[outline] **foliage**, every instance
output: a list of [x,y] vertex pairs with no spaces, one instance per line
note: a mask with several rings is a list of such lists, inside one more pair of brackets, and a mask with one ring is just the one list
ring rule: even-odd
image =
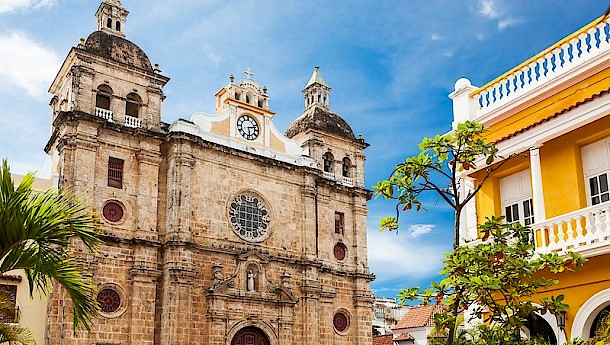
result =
[[610,314],[601,319],[600,326],[595,330],[595,334],[594,338],[586,340],[582,343],[585,345],[603,345],[610,344]]
[[[445,266],[440,274],[446,277],[438,283],[433,282],[430,288],[422,291],[417,287],[402,290],[399,295],[401,302],[419,300],[426,304],[440,299],[447,307],[447,313],[435,314],[434,321],[437,329],[446,333],[446,344],[521,344],[520,330],[527,318],[535,312],[544,313],[549,312],[554,313],[567,309],[562,296],[540,299],[539,306],[530,301],[537,291],[557,284],[556,280],[536,277],[536,273],[543,271],[554,273],[575,269],[583,264],[585,260],[573,253],[561,257],[556,254],[535,254],[530,230],[518,224],[503,224],[503,217],[491,217],[479,228],[483,236],[481,243],[459,246],[460,222],[461,213],[468,202],[477,194],[489,177],[512,157],[500,157],[494,143],[488,143],[484,137],[485,129],[482,124],[467,121],[458,125],[452,133],[423,139],[419,145],[420,153],[397,165],[387,180],[379,181],[373,188],[378,196],[396,201],[396,216],[383,218],[379,223],[382,230],[398,230],[400,211],[422,210],[421,196],[430,192],[439,196],[454,210],[454,250],[443,259]],[[469,334],[458,329],[458,317],[469,308],[474,312],[466,322],[476,318],[484,321]],[[476,168],[478,163],[487,165],[479,173],[478,185],[466,189],[460,176],[469,170]]]
[[86,211],[86,206],[72,194],[63,190],[57,191],[33,192],[34,174],[28,173],[16,188],[7,163],[4,159],[0,171],[0,259],[0,274],[17,269],[23,269],[29,284],[30,297],[36,291],[48,294],[52,280],[60,284],[71,298],[73,303],[73,325],[75,330],[81,327],[89,329],[99,310],[95,297],[96,291],[95,286],[90,283],[87,272],[69,249],[70,240],[77,237],[90,252],[95,252],[101,242],[95,229],[96,222],[93,214]]
[[[498,157],[498,150],[492,143],[488,143],[482,136],[485,132],[483,125],[472,121],[468,121],[459,124],[454,132],[443,135],[437,135],[433,138],[424,138],[419,145],[420,153],[415,156],[407,158],[403,163],[398,164],[388,179],[380,181],[373,188],[377,196],[382,196],[387,199],[397,200],[396,216],[383,218],[380,222],[381,230],[397,230],[400,211],[406,211],[411,209],[420,210],[422,206],[420,198],[425,193],[434,192],[455,210],[454,248],[459,244],[459,220],[462,210],[481,188],[483,183],[479,184],[475,189],[461,194],[462,186],[458,174],[477,167],[477,163],[481,161],[490,166]],[[493,167],[488,167],[483,182],[488,178],[490,174],[502,165],[504,161]]]
[[454,329],[460,321],[456,322],[458,315],[468,309],[473,313],[468,321],[479,319],[484,322],[478,327],[477,337],[487,344],[515,344],[521,340],[520,331],[528,317],[534,313],[555,313],[566,310],[568,306],[563,301],[563,295],[542,298],[535,303],[533,297],[537,291],[554,286],[559,281],[538,276],[539,272],[559,273],[579,268],[586,261],[579,254],[573,253],[561,257],[557,253],[546,254],[536,253],[532,243],[529,229],[519,224],[505,224],[502,217],[491,217],[480,228],[486,240],[458,247],[443,259],[445,266],[440,274],[446,277],[438,283],[432,283],[432,287],[422,291],[418,287],[402,290],[399,295],[401,302],[416,300],[428,303],[442,296],[449,312],[435,315],[435,324],[438,329]]

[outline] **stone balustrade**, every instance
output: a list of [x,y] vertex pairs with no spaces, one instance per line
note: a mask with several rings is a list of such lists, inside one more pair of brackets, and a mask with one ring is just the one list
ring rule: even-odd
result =
[[482,112],[490,111],[504,104],[510,100],[524,93],[552,80],[560,75],[565,74],[601,54],[610,51],[610,37],[608,29],[610,17],[603,21],[598,20],[585,27],[562,40],[482,87],[470,94]]
[[556,252],[560,254],[570,251],[578,252],[587,256],[610,248],[610,207],[610,203],[605,203],[592,206],[546,220],[535,224],[532,228],[534,231],[536,250],[542,253]]
[[99,117],[103,118],[110,122],[113,122],[113,112],[110,110],[105,109],[96,107],[95,110],[95,115]]
[[141,124],[142,120],[136,117],[125,115],[125,122],[124,124],[126,127],[137,128],[141,127]]
[[342,184],[348,187],[352,187],[354,186],[353,179],[348,177],[342,176],[341,177],[341,184]]

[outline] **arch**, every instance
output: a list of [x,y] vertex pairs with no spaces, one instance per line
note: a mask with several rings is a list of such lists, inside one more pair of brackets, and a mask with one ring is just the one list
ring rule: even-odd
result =
[[125,114],[129,116],[135,117],[139,117],[139,109],[142,103],[142,100],[138,94],[134,93],[129,93],[126,98],[126,107]]
[[111,97],[113,93],[113,91],[111,87],[105,84],[102,84],[98,86],[96,96],[96,108],[107,109],[105,110],[110,110]]
[[527,337],[531,339],[534,338],[541,338],[549,342],[551,345],[564,344],[565,340],[558,342],[558,336],[561,336],[563,333],[556,327],[550,326],[553,322],[557,327],[556,318],[552,314],[548,313],[542,314],[534,313],[534,315],[528,317],[526,322],[524,323],[525,331],[527,331]]
[[323,156],[323,166],[324,172],[332,173],[333,171],[334,156],[333,156],[331,152],[326,152]]
[[348,157],[344,157],[342,161],[342,176],[347,177],[351,177],[351,168],[352,166],[351,161]]
[[270,343],[268,338],[263,331],[256,327],[249,326],[241,329],[237,333],[231,340],[231,345],[269,345]]
[[108,28],[112,28],[112,20],[111,18],[107,18],[107,20],[106,27]]
[[[264,321],[257,319],[249,319],[247,320],[243,320],[236,323],[231,327],[227,333],[225,344],[228,345],[232,345],[235,338],[242,330],[247,329],[251,330],[255,329],[262,333],[266,337],[268,341],[267,345],[278,345],[277,335],[275,331],[272,326]],[[249,344],[242,344],[245,345],[251,345]]]
[[117,21],[115,25],[116,32],[117,31],[119,31],[120,33],[121,29],[121,25],[120,21]]
[[579,338],[587,339],[595,319],[600,312],[610,305],[610,287],[597,293],[589,298],[580,308],[575,316],[571,331],[571,338]]

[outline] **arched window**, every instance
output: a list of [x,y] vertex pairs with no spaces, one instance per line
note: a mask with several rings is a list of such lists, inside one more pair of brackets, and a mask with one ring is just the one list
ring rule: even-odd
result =
[[115,26],[116,30],[117,31],[119,31],[120,33],[121,29],[121,25],[119,21],[117,21]]
[[107,21],[106,25],[108,28],[112,28],[112,22],[111,18],[108,18]]
[[103,84],[98,87],[96,95],[96,108],[110,110],[110,106],[111,98],[113,91],[108,85]]
[[349,158],[347,157],[345,157],[342,162],[342,176],[347,177],[352,177],[350,176],[351,170],[351,162]]
[[324,172],[327,172],[332,173],[333,171],[333,165],[334,159],[333,155],[329,152],[326,152],[323,156],[323,164]]
[[142,103],[140,96],[135,93],[131,93],[127,95],[126,100],[126,107],[125,114],[129,116],[135,117],[139,117],[139,109]]

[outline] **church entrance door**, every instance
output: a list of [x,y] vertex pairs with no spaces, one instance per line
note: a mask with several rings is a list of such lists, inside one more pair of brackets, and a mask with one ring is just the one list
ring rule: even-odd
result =
[[239,331],[233,338],[230,345],[271,345],[266,335],[259,329],[255,327],[245,327]]

